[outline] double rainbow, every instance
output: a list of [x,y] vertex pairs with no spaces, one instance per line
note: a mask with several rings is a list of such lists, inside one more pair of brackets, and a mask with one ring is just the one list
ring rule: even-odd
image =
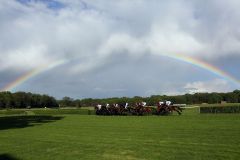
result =
[[[206,70],[231,82],[237,85],[238,86],[240,86],[240,81],[231,75],[218,68],[215,66],[203,61],[202,60],[187,56],[186,56],[179,54],[171,54],[169,55],[165,54],[162,56],[164,56],[175,59],[176,60],[191,64],[195,66],[199,67]],[[8,84],[1,89],[0,91],[11,91],[25,82],[31,78],[36,76],[44,72],[52,69],[59,66],[64,64],[68,62],[69,61],[63,60],[61,60],[54,63],[47,65],[41,66],[30,71],[24,74]]]

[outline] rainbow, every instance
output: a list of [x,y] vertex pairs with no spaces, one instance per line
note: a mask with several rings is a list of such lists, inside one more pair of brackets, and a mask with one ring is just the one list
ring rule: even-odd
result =
[[[208,71],[229,81],[237,85],[238,86],[240,86],[240,81],[226,72],[210,64],[199,59],[198,59],[180,54],[162,54],[160,55],[164,56],[180,61],[191,64],[195,66],[199,67]],[[68,62],[69,61],[64,60],[60,60],[51,64],[38,67],[24,74],[8,84],[0,90],[1,91],[10,91],[14,90],[17,86],[19,86],[25,82],[29,79],[38,75],[48,70],[50,70],[56,67],[64,64]]]
[[29,79],[31,79],[31,78],[36,76],[44,72],[52,69],[56,67],[66,63],[68,61],[64,60],[60,60],[50,64],[42,65],[27,72],[19,77],[13,81],[9,83],[1,89],[0,90],[1,91],[11,91],[13,90],[18,86],[22,84]]
[[168,54],[170,55],[163,54],[167,57],[175,59],[179,61],[185,62],[193,65],[206,70],[220,77],[224,78],[224,79],[233,83],[237,85],[238,86],[240,86],[240,80],[237,79],[228,73],[218,68],[217,67],[202,60],[188,56],[186,56],[182,54]]

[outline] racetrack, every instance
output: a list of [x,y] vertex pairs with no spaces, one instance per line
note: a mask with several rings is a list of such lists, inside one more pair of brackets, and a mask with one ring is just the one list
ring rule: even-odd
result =
[[[17,117],[0,117],[0,157],[6,155],[20,159],[33,160],[51,160],[55,159],[59,160],[96,159],[100,160],[105,159],[109,160],[116,159],[211,159],[240,159],[240,114],[198,114],[198,108],[184,110],[183,115],[159,116],[107,116],[81,115],[25,116],[21,118]],[[17,121],[19,125],[14,125]]]

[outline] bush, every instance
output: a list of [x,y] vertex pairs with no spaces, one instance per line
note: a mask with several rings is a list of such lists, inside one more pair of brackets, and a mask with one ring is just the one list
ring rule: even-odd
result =
[[200,113],[240,113],[240,104],[236,105],[236,104],[234,105],[220,105],[210,106],[206,106],[200,107]]

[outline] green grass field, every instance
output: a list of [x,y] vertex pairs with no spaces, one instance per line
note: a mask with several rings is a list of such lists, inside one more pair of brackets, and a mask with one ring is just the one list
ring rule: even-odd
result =
[[91,115],[95,114],[95,112],[93,108],[89,109],[90,108],[85,108],[75,109],[77,108],[71,109],[44,109],[39,108],[35,109],[8,109],[0,110],[0,116],[9,115],[51,115],[66,114],[70,114],[87,115]]
[[88,159],[109,160],[120,159],[118,160],[137,159],[143,160],[150,159],[200,159],[204,160],[209,159],[221,159],[225,160],[233,159],[240,160],[240,114],[199,114],[198,108],[184,110],[183,116],[172,115],[168,116],[104,116],[67,114],[39,116],[5,116],[3,113],[0,118],[0,159],[7,158],[13,160],[69,160]]

